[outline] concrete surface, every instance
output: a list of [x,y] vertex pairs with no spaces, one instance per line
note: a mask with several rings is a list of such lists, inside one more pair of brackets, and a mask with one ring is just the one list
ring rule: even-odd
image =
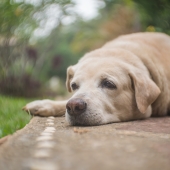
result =
[[34,117],[28,125],[23,129],[10,136],[6,142],[0,146],[0,170],[153,170],[170,170],[170,117],[156,118],[152,118],[145,120],[136,121],[121,123],[117,123],[100,126],[86,127],[71,127],[65,123],[64,117],[59,118],[49,117],[51,118]]

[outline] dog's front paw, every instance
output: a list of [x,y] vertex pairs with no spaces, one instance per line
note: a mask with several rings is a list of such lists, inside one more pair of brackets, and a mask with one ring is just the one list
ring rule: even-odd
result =
[[54,103],[50,100],[46,100],[48,99],[44,100],[40,100],[34,101],[30,103],[26,104],[25,108],[24,106],[23,109],[23,110],[27,112],[32,115],[47,116],[51,116],[55,115],[55,110],[53,104]]

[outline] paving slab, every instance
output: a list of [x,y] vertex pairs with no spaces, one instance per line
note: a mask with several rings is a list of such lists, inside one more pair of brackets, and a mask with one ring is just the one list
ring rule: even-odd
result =
[[67,124],[64,117],[52,117],[48,118],[38,117],[34,117],[26,127],[10,136],[6,142],[0,146],[0,170],[104,170],[152,170],[150,169],[159,170],[170,170],[170,117],[152,118],[144,120],[120,123],[116,123],[99,126],[85,127],[72,127]]

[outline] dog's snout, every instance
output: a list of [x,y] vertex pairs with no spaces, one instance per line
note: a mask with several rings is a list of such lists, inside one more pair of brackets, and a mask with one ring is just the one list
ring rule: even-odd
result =
[[87,104],[86,102],[79,98],[74,98],[70,100],[69,100],[66,106],[68,114],[71,115],[77,115],[82,113],[86,110]]

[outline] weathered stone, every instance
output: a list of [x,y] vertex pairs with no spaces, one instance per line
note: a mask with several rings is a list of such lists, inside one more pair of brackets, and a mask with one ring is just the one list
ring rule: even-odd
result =
[[[144,120],[120,123],[115,123],[101,126],[85,127],[77,127],[75,128],[64,123],[64,118],[54,118],[54,123],[53,127],[46,127],[47,118],[34,117],[28,125],[23,129],[17,132],[9,138],[9,140],[0,146],[0,170],[20,170],[42,169],[54,170],[61,169],[68,170],[72,169],[77,170],[101,170],[105,169],[110,170],[116,169],[117,170],[152,170],[150,169],[159,170],[161,169],[166,170],[170,170],[170,117],[158,118],[152,118]],[[36,151],[37,153],[41,149],[47,149],[48,155],[47,157],[35,156]],[[52,136],[52,138],[48,141],[35,140],[40,136]],[[47,143],[43,146],[42,142],[51,142],[53,143],[49,148]],[[47,133],[51,133],[51,135],[42,135]]]

